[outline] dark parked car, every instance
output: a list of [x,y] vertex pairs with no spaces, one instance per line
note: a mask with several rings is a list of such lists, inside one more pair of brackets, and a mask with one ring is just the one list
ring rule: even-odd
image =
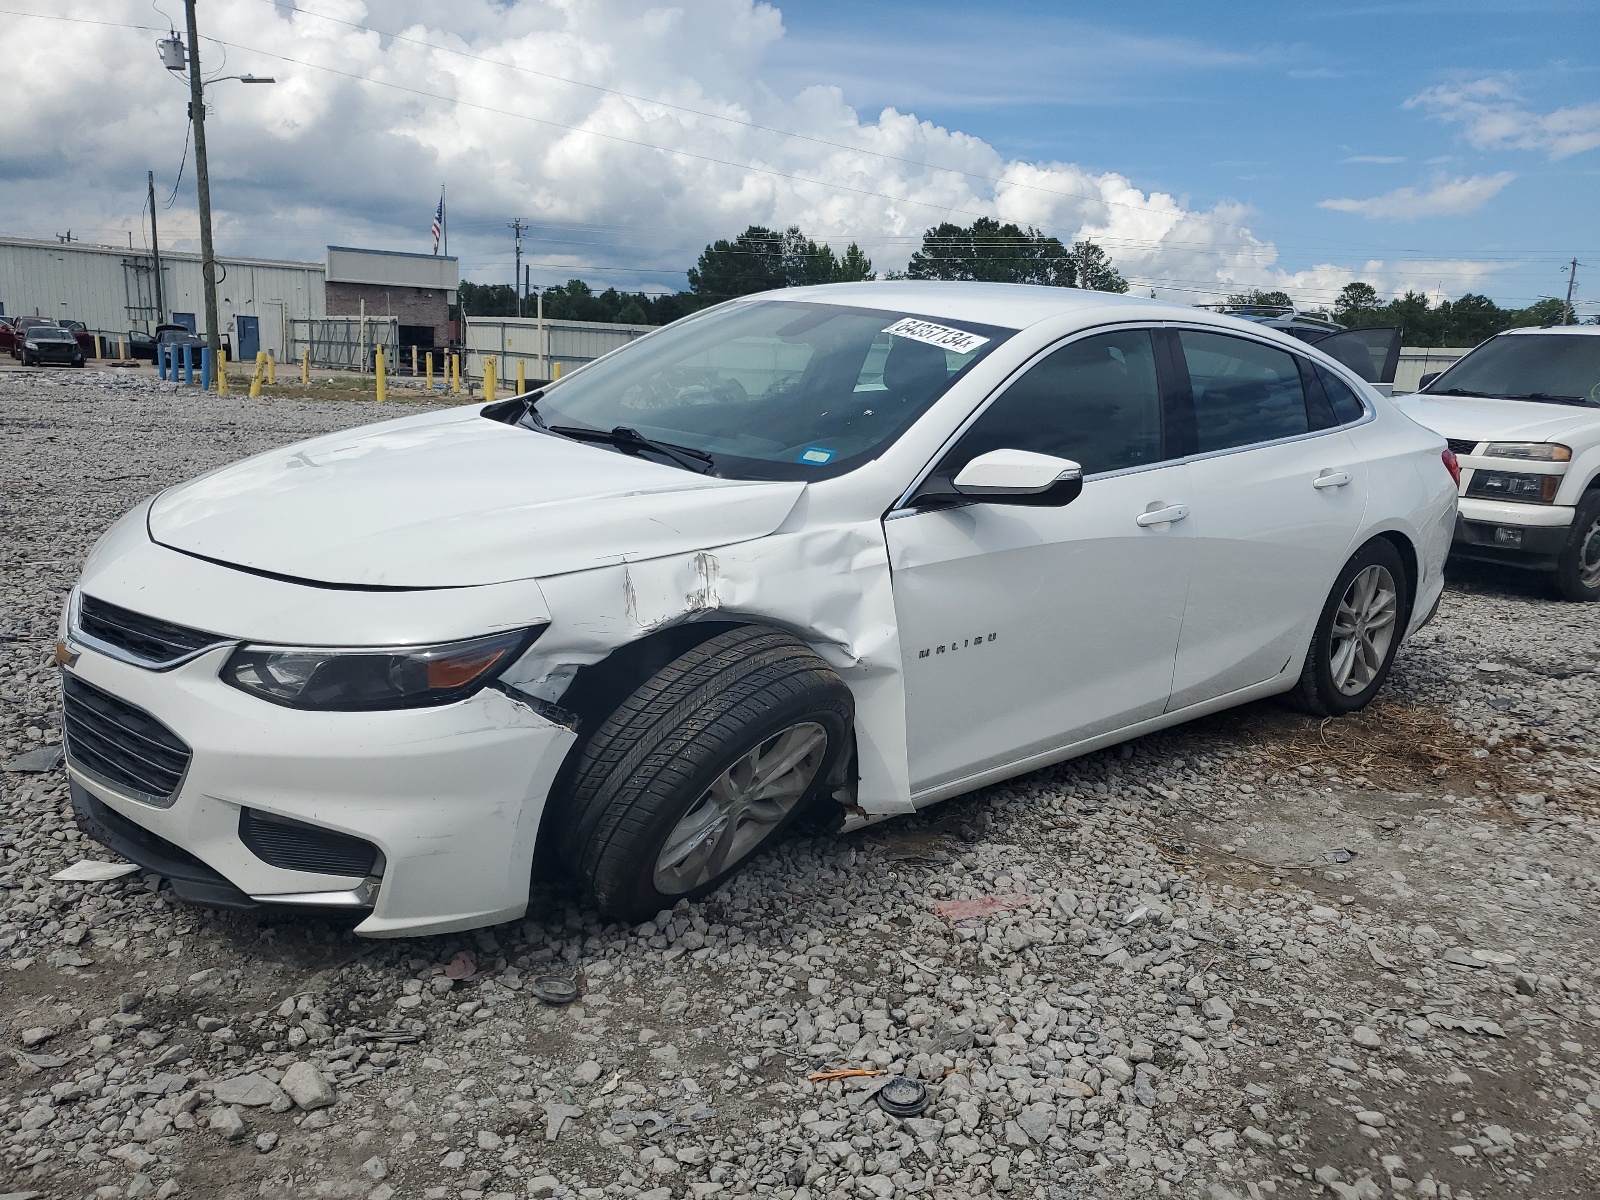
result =
[[39,317],[21,316],[11,320],[12,339],[9,351],[13,358],[20,358],[26,331],[31,328],[43,326],[54,326],[53,322],[48,319]]
[[71,319],[65,319],[56,323],[61,327],[72,332],[80,348],[86,356],[95,354],[94,335],[82,321]]
[[85,362],[84,352],[71,330],[53,325],[44,324],[31,326],[24,331],[20,359],[24,366],[52,363],[82,367]]

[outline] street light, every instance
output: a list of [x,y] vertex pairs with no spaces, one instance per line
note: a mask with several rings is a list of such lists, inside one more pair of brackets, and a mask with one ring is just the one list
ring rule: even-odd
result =
[[[220,363],[221,344],[216,293],[216,272],[213,246],[208,164],[204,124],[205,113],[204,94],[205,82],[201,78],[195,0],[185,0],[188,41],[187,47],[174,31],[156,44],[164,67],[175,74],[187,67],[189,76],[190,106],[195,152],[207,342],[214,361]],[[248,75],[222,77],[209,82],[216,83],[231,80],[253,84],[273,84],[275,78]]]

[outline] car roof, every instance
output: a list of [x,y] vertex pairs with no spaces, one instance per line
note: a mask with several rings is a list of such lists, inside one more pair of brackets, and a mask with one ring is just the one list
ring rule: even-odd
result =
[[1539,327],[1525,327],[1503,331],[1498,336],[1533,335],[1600,336],[1600,325],[1575,325]]
[[758,294],[743,299],[774,299],[819,302],[902,311],[930,318],[941,318],[1020,329],[1062,317],[1078,317],[1084,327],[1116,321],[1166,321],[1206,325],[1281,341],[1288,348],[1304,351],[1306,344],[1270,325],[1183,304],[1123,294],[1040,285],[955,281],[890,280],[810,286]]

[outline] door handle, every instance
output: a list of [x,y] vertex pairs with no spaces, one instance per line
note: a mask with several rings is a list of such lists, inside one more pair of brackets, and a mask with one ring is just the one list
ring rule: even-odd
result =
[[1136,524],[1142,528],[1148,528],[1159,525],[1168,525],[1186,518],[1190,514],[1187,505],[1179,504],[1156,509],[1139,514],[1136,518]]
[[1341,471],[1325,470],[1313,480],[1313,486],[1318,489],[1325,489],[1341,487],[1349,484],[1353,479],[1348,472]]

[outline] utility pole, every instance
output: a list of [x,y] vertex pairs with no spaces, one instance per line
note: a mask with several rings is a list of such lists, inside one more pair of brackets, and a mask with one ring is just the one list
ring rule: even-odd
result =
[[153,184],[153,171],[147,171],[151,217],[151,244],[154,263],[155,293],[157,315],[156,320],[157,326],[165,321],[164,287],[158,239],[155,194]]
[[510,226],[515,232],[515,261],[513,281],[513,285],[516,296],[516,315],[519,319],[522,315],[523,292],[521,287],[522,281],[522,238],[523,224],[519,216]]
[[190,111],[192,120],[200,227],[202,270],[207,341],[214,363],[219,362],[221,344],[217,301],[208,164],[204,125],[205,109],[195,0],[185,0],[190,83]]
[[1575,286],[1576,269],[1579,264],[1575,257],[1569,264],[1569,282],[1566,297],[1563,321],[1563,325],[1570,325],[1575,323],[1575,313],[1573,301]]

